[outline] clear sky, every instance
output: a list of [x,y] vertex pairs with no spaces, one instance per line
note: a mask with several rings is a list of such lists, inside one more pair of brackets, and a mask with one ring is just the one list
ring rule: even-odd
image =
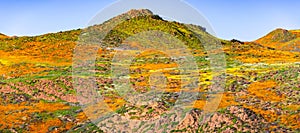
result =
[[[238,39],[244,41],[249,41],[254,40],[277,28],[292,29],[300,29],[300,0],[183,0],[198,10],[208,21],[219,38],[228,39]],[[30,35],[28,36],[44,34],[50,32],[55,32],[81,28],[85,27],[88,23],[99,11],[115,2],[117,0],[29,0],[25,1],[17,0],[0,0],[0,7],[1,16],[0,23],[0,32],[11,36],[15,35],[19,36]],[[161,3],[153,3],[157,5]]]

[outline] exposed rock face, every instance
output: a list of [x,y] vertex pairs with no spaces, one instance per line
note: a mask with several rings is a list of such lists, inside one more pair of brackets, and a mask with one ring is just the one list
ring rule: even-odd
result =
[[271,38],[273,41],[286,42],[296,38],[296,36],[292,33],[287,30],[283,29],[277,29],[271,33],[269,34],[272,35],[272,38]]
[[[24,83],[18,82],[20,83],[10,83],[8,84],[0,82],[0,92],[5,93],[12,93],[16,92],[21,93],[25,93],[34,96],[35,99],[43,99],[51,101],[55,101],[59,98],[65,101],[73,103],[77,102],[76,96],[75,96],[73,87],[71,82],[71,78],[70,77],[66,77],[66,78],[61,77],[53,81],[51,80],[44,80],[46,79],[28,81]],[[21,98],[17,98],[15,99],[19,99]],[[21,100],[22,102],[22,97]]]
[[153,12],[147,9],[133,9],[124,14],[122,15],[128,15],[134,17],[140,16],[143,15],[153,15]]
[[[228,133],[235,132],[266,132],[270,131],[283,132],[287,132],[288,130],[274,123],[272,124],[268,123],[261,115],[258,115],[250,109],[239,106],[229,106],[223,111],[225,112],[217,112],[213,114],[211,114],[206,120],[202,115],[202,111],[196,110],[191,111],[185,118],[178,126],[175,131],[182,132],[224,132]],[[276,126],[278,128],[269,128],[272,126]]]
[[132,18],[134,18],[140,16],[150,16],[154,15],[153,12],[147,9],[133,9],[127,12],[117,16],[105,22],[106,23],[118,22],[120,20],[128,20]]
[[201,116],[202,112],[198,110],[192,110],[185,118],[177,127],[176,129],[178,130],[182,130],[188,128],[187,130],[190,132],[194,132],[196,128],[197,130],[199,127],[199,119]]

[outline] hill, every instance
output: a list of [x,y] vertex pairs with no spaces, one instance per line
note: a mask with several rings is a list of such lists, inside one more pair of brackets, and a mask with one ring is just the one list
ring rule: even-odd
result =
[[280,29],[276,29],[265,36],[255,41],[256,42],[268,47],[274,48],[280,50],[298,51],[300,50],[300,34],[299,30],[290,30]]
[[4,38],[8,38],[9,37],[1,33],[0,34],[0,39]]
[[[174,127],[173,132],[300,132],[299,93],[300,93],[299,74],[300,52],[288,50],[299,42],[300,30],[291,30],[277,29],[254,42],[243,42],[236,40],[219,40],[226,59],[226,73],[213,73],[210,67],[211,61],[209,53],[203,45],[204,40],[200,40],[196,37],[204,39],[218,39],[205,31],[205,28],[200,26],[167,21],[145,9],[131,10],[103,23],[80,29],[36,36],[10,37],[1,34],[0,43],[0,106],[0,132],[108,132],[111,127],[116,126],[117,122],[112,125],[110,120],[104,122],[99,128],[91,122],[97,122],[91,114],[112,111],[131,120],[153,120],[172,108],[178,98],[181,87],[187,85],[181,78],[188,76],[180,73],[176,59],[169,57],[161,51],[149,50],[139,53],[135,58],[129,68],[130,74],[124,76],[129,77],[131,87],[139,93],[145,93],[152,89],[165,92],[160,98],[152,104],[136,106],[116,92],[114,80],[111,73],[113,58],[118,51],[112,48],[118,47],[125,42],[128,37],[151,30],[161,31],[174,37],[184,43],[194,57],[199,68],[196,72],[200,75],[197,83],[198,87],[194,91],[200,93],[196,100],[190,102],[192,110],[181,123],[163,123],[162,128],[170,126]],[[77,92],[73,85],[74,77],[82,83],[88,78],[84,75],[72,75],[73,51],[77,44],[79,36],[83,40],[86,34],[99,44],[99,35],[105,28],[106,23],[115,26],[105,37],[102,42],[103,46],[99,49],[95,63],[95,76],[97,93],[102,95],[104,100],[94,107],[81,107],[77,98]],[[217,97],[220,92],[211,92],[213,79],[221,79],[221,77],[226,78],[222,97],[216,112],[206,119],[200,118],[207,100]],[[97,110],[103,105],[108,105],[109,110]],[[137,47],[143,44],[131,43],[131,47]],[[116,24],[120,19],[126,19],[122,23]],[[153,125],[144,124],[147,127],[154,129]],[[154,77],[164,76],[161,81]],[[119,129],[126,124],[121,123]],[[209,51],[213,53],[219,51]]]
[[[51,69],[54,67],[70,66],[72,63],[73,50],[76,45],[79,35],[86,31],[90,31],[91,29],[94,31],[101,31],[101,24],[89,27],[83,31],[81,29],[75,30],[56,33],[51,33],[39,36],[28,37],[24,36],[24,37],[7,38],[0,40],[0,52],[2,55],[1,60],[2,64],[8,64],[0,70],[0,75],[4,74],[9,77],[16,77],[25,75],[31,73],[36,73],[42,71],[46,69]],[[157,30],[165,32],[175,36],[179,39],[184,42],[192,49],[202,49],[203,47],[201,43],[189,29],[183,24],[176,22],[169,22],[164,20],[157,15],[153,15],[151,11],[143,9],[141,10],[132,10],[128,12],[115,17],[105,22],[106,23],[114,22],[120,18],[124,18],[128,19],[114,28],[106,37],[104,40],[106,47],[116,47],[124,41],[128,37],[136,33],[149,30]],[[16,71],[19,67],[24,65],[17,65],[22,64],[37,66],[34,70],[29,69],[25,71]],[[209,34],[204,31],[202,32],[202,36],[208,36]],[[200,32],[204,29],[199,26],[195,26],[196,28],[200,28]],[[136,17],[137,15],[141,15],[140,17]],[[44,69],[40,69],[41,66]]]

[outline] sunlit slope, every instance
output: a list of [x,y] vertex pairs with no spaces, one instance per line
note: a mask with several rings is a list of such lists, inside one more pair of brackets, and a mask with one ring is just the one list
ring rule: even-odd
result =
[[9,37],[1,33],[0,34],[0,39],[7,38]]
[[300,49],[300,34],[299,30],[290,30],[280,29],[276,29],[263,37],[255,41],[256,42],[264,46],[271,47],[269,48],[274,48],[278,50],[299,51]]
[[299,62],[300,60],[299,55],[300,57],[300,53],[298,52],[289,51],[272,48],[267,46],[263,46],[263,45],[256,42],[241,42],[223,41],[223,49],[227,56],[226,56],[228,61],[239,61],[243,63],[265,63],[269,64],[284,63],[288,63]]
[[[83,30],[82,29],[68,31],[55,33],[51,33],[43,35],[30,37],[26,36],[22,37],[8,37],[2,34],[0,40],[0,75],[4,75],[4,78],[9,78],[42,73],[46,71],[62,68],[70,67],[72,63],[73,51],[79,37]],[[200,26],[182,24],[182,23],[166,21],[157,15],[154,15],[151,11],[142,9],[144,10],[133,10],[113,18],[104,23],[112,23],[121,17],[127,18],[125,21],[119,24],[108,33],[104,40],[105,47],[116,47],[123,43],[130,36],[146,31],[161,31],[175,37],[184,43],[195,57],[200,67],[203,67],[209,65],[208,54],[203,45],[203,40],[200,40],[196,37],[199,35],[203,38],[208,38],[212,36],[204,30],[206,29]],[[241,63],[282,63],[299,62],[299,52],[294,52],[299,44],[300,30],[291,30],[277,29],[254,42],[245,42],[221,40],[224,52],[226,53],[227,65],[237,65]],[[102,24],[92,26],[86,29],[91,29],[101,31]],[[99,49],[99,53],[106,50],[104,49]],[[197,29],[197,32],[191,31],[191,29]]]
[[[68,31],[55,33],[51,33],[43,35],[30,37],[28,36],[20,37],[0,38],[0,55],[1,53],[0,62],[1,67],[0,70],[0,74],[5,75],[8,77],[16,77],[28,74],[37,73],[46,70],[53,69],[53,67],[62,67],[71,66],[73,54],[73,50],[76,45],[76,42],[82,31],[82,29]],[[112,22],[120,16],[125,16],[131,18],[117,25],[106,37],[104,43],[109,47],[115,47],[119,45],[128,37],[140,32],[152,30],[161,31],[176,37],[180,40],[192,50],[203,49],[201,43],[191,31],[183,24],[176,22],[169,22],[164,20],[158,16],[153,14],[148,10],[133,10],[107,21],[106,23]],[[209,35],[202,27],[196,26],[203,32],[202,36]],[[88,28],[101,31],[101,29],[96,29],[102,25],[95,25]],[[140,15],[139,18],[135,16]],[[22,71],[15,71],[20,70]]]
[[71,31],[62,32],[56,33],[52,33],[39,36],[29,37],[26,36],[22,37],[16,37],[4,38],[0,39],[0,75],[4,75],[6,78],[23,76],[24,75],[38,73],[46,70],[50,70],[54,67],[70,66],[71,64],[73,49],[76,44],[77,37],[80,33],[80,30],[73,30]]
[[[113,111],[130,119],[138,120],[155,118],[172,107],[177,99],[181,87],[187,83],[180,80],[185,76],[178,69],[178,64],[163,51],[149,50],[141,52],[134,60],[129,67],[130,74],[128,74],[132,88],[141,93],[147,92],[155,87],[157,91],[166,90],[158,103],[137,107],[133,106],[115,91],[115,84],[111,76],[111,66],[116,50],[112,49],[119,46],[129,37],[145,31],[161,31],[176,38],[185,44],[195,59],[199,69],[194,71],[200,74],[197,84],[200,86],[191,91],[199,92],[197,99],[190,107],[197,109],[181,125],[177,132],[238,132],[257,132],[261,131],[272,132],[299,132],[300,128],[299,99],[299,59],[299,52],[281,49],[282,47],[297,44],[299,40],[299,30],[286,31],[282,29],[278,29],[255,42],[243,42],[236,40],[220,40],[226,59],[226,81],[223,95],[217,111],[203,125],[196,122],[203,120],[199,117],[208,100],[216,95],[209,96],[207,92],[211,89],[211,85],[214,78],[213,73],[209,68],[210,64],[210,56],[203,46],[203,40],[198,40],[197,37],[217,39],[207,33],[204,27],[167,21],[147,10],[132,10],[109,20],[104,23],[113,23],[120,18],[126,18],[124,22],[117,25],[104,39],[104,47],[99,49],[95,64],[95,79],[97,83],[97,90],[105,99],[94,108],[107,104]],[[73,51],[81,34],[90,29],[101,32],[103,24],[91,26],[87,29],[81,29],[29,37],[10,37],[0,34],[0,118],[0,132],[83,132],[102,132],[90,122],[78,104],[76,91],[73,85],[72,66]],[[86,77],[82,76],[79,83],[84,83]],[[94,113],[93,106],[86,110]],[[142,44],[132,43],[133,47],[137,47]],[[163,77],[158,80],[152,76]]]

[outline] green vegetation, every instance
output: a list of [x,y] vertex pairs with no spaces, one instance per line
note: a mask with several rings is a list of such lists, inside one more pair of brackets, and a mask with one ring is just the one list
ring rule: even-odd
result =
[[[195,88],[192,93],[202,93],[188,108],[198,109],[200,115],[206,102],[217,94],[211,91],[212,95],[208,96],[214,77],[218,82],[221,76],[226,75],[226,82],[223,95],[217,111],[219,117],[234,123],[229,124],[216,118],[200,125],[187,125],[182,129],[175,130],[171,132],[222,132],[228,129],[232,131],[240,132],[245,130],[258,131],[275,131],[279,132],[288,131],[299,131],[299,97],[299,71],[300,53],[294,49],[300,38],[299,30],[290,31],[279,29],[254,42],[242,42],[238,40],[223,40],[219,39],[221,46],[211,46],[219,49],[206,52],[202,42],[209,42],[209,39],[218,39],[208,34],[203,27],[175,22],[169,22],[156,15],[147,14],[129,19],[130,15],[126,13],[128,19],[115,27],[104,39],[105,47],[98,49],[98,54],[95,63],[91,68],[95,68],[95,75],[90,75],[92,73],[83,67],[72,68],[73,50],[82,31],[81,29],[30,37],[10,37],[0,34],[0,102],[0,116],[4,119],[0,121],[0,132],[35,132],[39,130],[46,132],[54,131],[63,132],[103,132],[95,125],[90,122],[81,109],[76,98],[76,90],[72,87],[73,76],[78,77],[79,85],[91,76],[96,79],[97,90],[103,97],[105,103],[115,112],[130,119],[149,119],[154,118],[158,115],[169,117],[166,112],[174,106],[179,94],[181,87],[187,84],[180,79],[189,75],[183,75],[178,68],[178,62],[183,60],[179,58],[169,57],[161,51],[150,50],[146,51],[134,51],[137,55],[129,67],[130,75],[119,74],[129,77],[131,87],[138,93],[146,93],[153,89],[166,92],[152,105],[144,105],[140,107],[130,106],[115,90],[115,83],[111,76],[112,60],[116,52],[113,48],[120,46],[128,37],[147,31],[161,31],[177,38],[185,44],[198,65],[199,70],[195,70],[200,76],[198,84],[200,88]],[[226,60],[226,74],[214,73],[210,67],[212,55],[218,51],[223,52]],[[156,72],[162,72],[162,80],[150,82],[151,75]],[[168,127],[170,123],[174,126],[180,124],[176,122],[162,123],[161,128]],[[208,123],[218,124],[218,128],[209,129]],[[94,30],[100,30],[103,25],[88,27]],[[163,80],[167,81],[164,88],[159,88]],[[80,70],[84,72],[71,75],[75,70]],[[155,125],[147,125],[146,128],[150,130]],[[104,23],[113,23],[113,19]],[[200,37],[208,40],[200,40],[196,37]],[[143,44],[136,44],[132,47],[137,47]]]

